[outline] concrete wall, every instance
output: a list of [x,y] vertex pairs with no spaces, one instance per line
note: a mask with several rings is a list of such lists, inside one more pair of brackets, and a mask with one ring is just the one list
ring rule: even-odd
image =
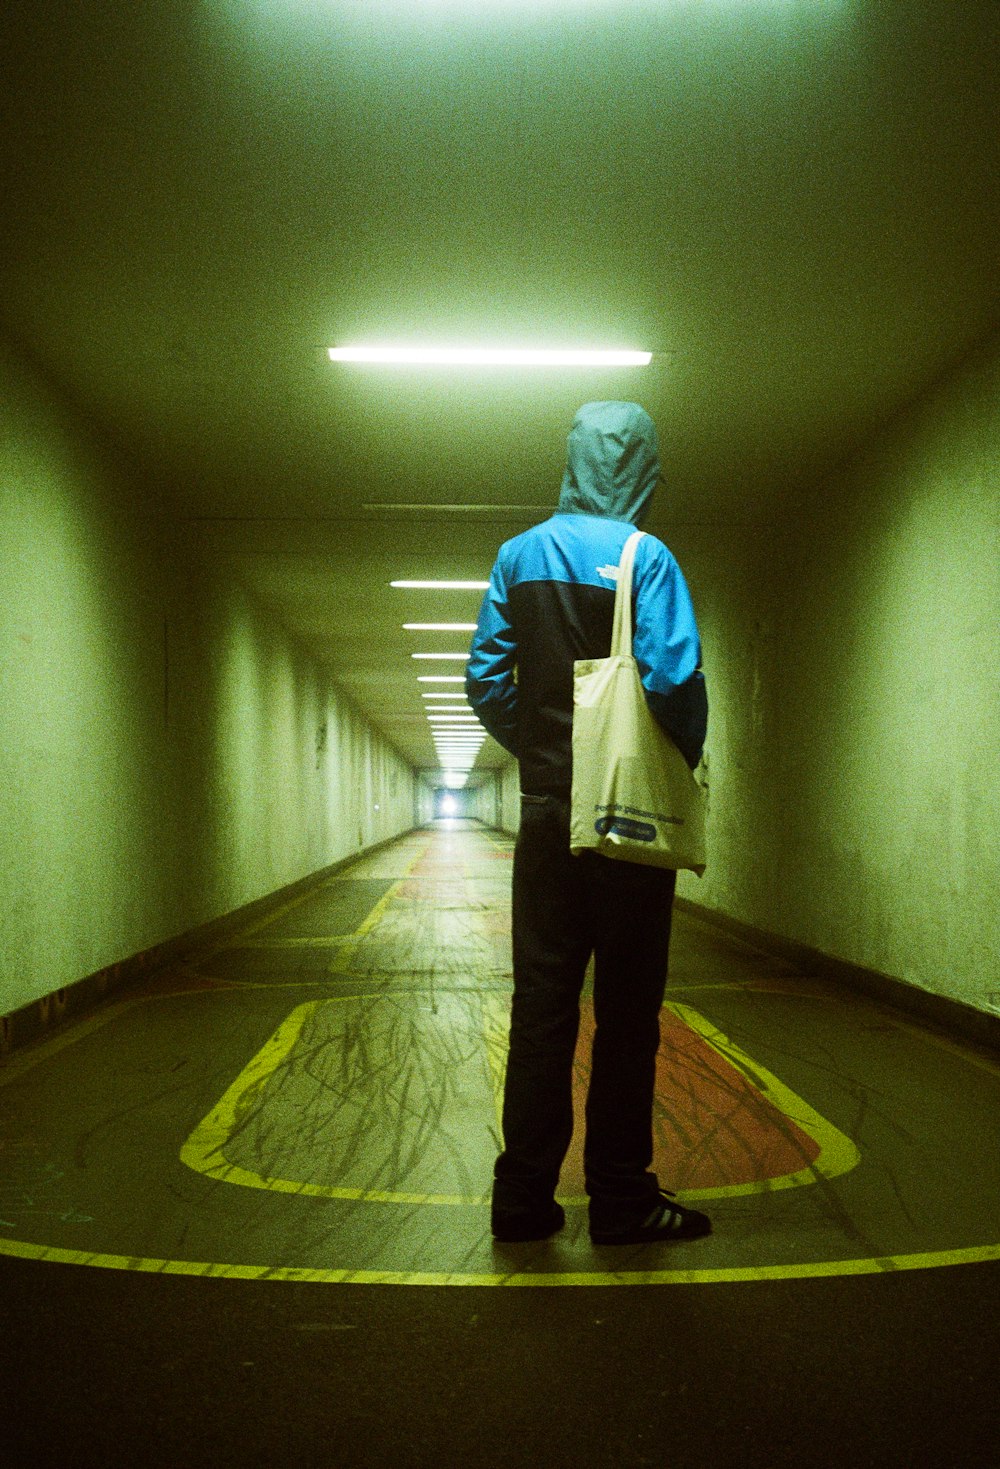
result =
[[256,899],[414,824],[413,776],[400,757],[372,732],[307,657],[238,585],[217,576],[176,540],[134,474],[9,353],[0,356],[0,889],[0,1015]]
[[925,396],[778,528],[719,538],[713,558],[704,546],[692,556],[710,680],[711,865],[703,880],[683,878],[683,894],[768,931],[982,1009],[1000,1008],[1000,789],[996,753],[1000,738],[1000,686],[995,668],[1000,637],[1000,346],[994,342]]
[[499,825],[505,831],[516,834],[520,820],[520,790],[519,769],[516,760],[512,757],[503,767],[500,773],[500,812]]

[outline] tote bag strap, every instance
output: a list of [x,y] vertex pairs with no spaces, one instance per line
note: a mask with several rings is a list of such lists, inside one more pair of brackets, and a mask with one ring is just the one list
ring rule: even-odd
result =
[[610,656],[632,656],[632,643],[633,639],[631,594],[633,565],[637,546],[645,532],[635,531],[628,537],[623,548],[619,564],[615,598],[614,616]]

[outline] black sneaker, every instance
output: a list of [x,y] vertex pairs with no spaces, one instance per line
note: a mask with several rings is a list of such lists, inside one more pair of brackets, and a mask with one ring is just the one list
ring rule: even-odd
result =
[[513,1210],[499,1210],[494,1208],[492,1212],[492,1232],[495,1239],[505,1243],[518,1243],[544,1239],[557,1232],[565,1225],[565,1212],[560,1204],[553,1202],[545,1212],[527,1209]]
[[686,1208],[675,1202],[673,1193],[660,1189],[659,1200],[647,1217],[639,1223],[607,1229],[597,1229],[591,1224],[590,1234],[593,1243],[604,1245],[635,1244],[676,1241],[703,1237],[711,1232],[711,1222],[708,1216],[699,1211]]

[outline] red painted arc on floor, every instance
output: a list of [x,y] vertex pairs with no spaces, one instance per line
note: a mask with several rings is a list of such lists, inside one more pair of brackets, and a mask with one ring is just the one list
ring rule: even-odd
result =
[[[665,1008],[661,1017],[661,1045],[657,1060],[654,1113],[654,1166],[665,1185],[689,1192],[750,1184],[786,1176],[810,1167],[818,1159],[822,1146],[766,1097],[743,1070],[697,1033],[685,1020]],[[583,1112],[589,1076],[589,1059],[595,1026],[592,1003],[588,997],[581,1006],[581,1026],[574,1077],[575,1135],[562,1171],[560,1189],[568,1194],[584,1193],[583,1159]]]

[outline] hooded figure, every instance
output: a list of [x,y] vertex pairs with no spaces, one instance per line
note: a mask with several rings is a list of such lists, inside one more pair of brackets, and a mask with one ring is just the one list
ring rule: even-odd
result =
[[[501,546],[472,643],[466,678],[467,699],[489,734],[519,759],[522,791],[529,794],[570,794],[574,660],[609,656],[617,566],[627,536],[644,519],[661,470],[654,422],[641,406],[632,402],[601,401],[584,404],[576,414],[567,442],[567,463],[556,514]],[[633,575],[633,647],[650,710],[693,768],[698,762],[706,734],[707,706],[698,633],[691,601],[682,573],[670,551],[658,539],[646,534],[639,544]]]
[[[502,1116],[503,1150],[495,1164],[491,1211],[492,1235],[501,1242],[546,1239],[564,1226],[565,1212],[555,1195],[573,1129],[573,1071],[584,977],[592,957],[594,1036],[585,1111],[584,1169],[591,1239],[601,1245],[698,1238],[712,1230],[708,1216],[677,1203],[653,1171],[652,1111],[660,1012],[666,982],[675,872],[570,849],[574,660],[609,656],[617,570],[624,544],[646,511],[660,471],[656,433],[649,415],[634,402],[595,402],[579,409],[568,439],[568,461],[556,514],[500,547],[472,645],[466,680],[468,699],[488,731],[519,759],[522,799],[511,886],[513,997]],[[633,570],[633,650],[650,710],[694,767],[705,737],[707,706],[696,623],[686,585],[674,557],[655,536],[641,536]]]
[[567,462],[559,503],[560,512],[595,514],[641,526],[660,475],[659,450],[655,426],[649,415],[637,403],[602,401],[585,404],[577,413],[567,441]]

